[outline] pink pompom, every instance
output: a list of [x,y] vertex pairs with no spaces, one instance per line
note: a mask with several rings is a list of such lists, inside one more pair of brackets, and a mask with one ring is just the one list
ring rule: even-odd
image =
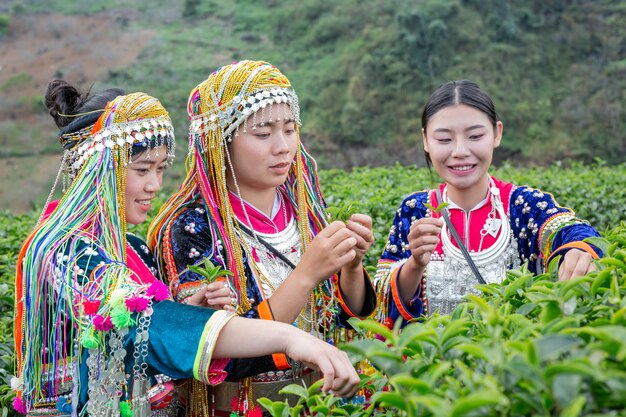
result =
[[246,417],[263,417],[263,414],[261,410],[258,406],[255,405],[254,408],[251,409],[246,412]]
[[27,413],[26,407],[21,398],[16,396],[13,400],[13,406],[15,410],[16,411],[20,414],[26,415]]
[[127,299],[126,298],[125,302],[128,309],[132,312],[141,312],[145,310],[146,310],[149,305],[150,300],[146,298],[142,297],[131,297]]
[[112,329],[113,327],[112,321],[110,316],[104,317],[100,315],[96,315],[93,320],[93,324],[95,329],[101,331],[108,331]]
[[240,397],[236,396],[232,398],[231,403],[231,409],[232,411],[238,413],[236,414],[243,413],[244,413],[246,407],[244,401],[240,401]]
[[86,300],[82,302],[83,306],[83,309],[85,314],[90,315],[96,314],[101,304],[102,303],[98,300],[93,301],[91,300]]
[[162,301],[168,299],[170,295],[167,285],[160,281],[154,281],[150,286],[147,291],[147,295],[153,297],[155,301]]

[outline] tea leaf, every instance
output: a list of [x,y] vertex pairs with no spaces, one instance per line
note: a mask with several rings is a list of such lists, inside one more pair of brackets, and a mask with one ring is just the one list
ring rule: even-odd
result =
[[583,409],[587,401],[584,395],[579,395],[572,401],[568,407],[564,409],[560,416],[563,417],[578,417]]
[[522,288],[526,286],[527,282],[532,279],[532,275],[530,274],[524,276],[515,278],[516,279],[511,280],[504,290],[504,299],[510,299],[516,295],[521,295]]
[[323,404],[322,405],[314,406],[310,408],[313,413],[319,413],[319,415],[328,415],[329,409],[329,407]]
[[457,320],[452,322],[446,326],[443,334],[441,338],[442,343],[446,343],[450,339],[457,336],[462,334],[465,335],[471,326],[471,323],[468,321]]
[[210,272],[205,269],[205,268],[200,266],[188,265],[187,269],[188,268],[191,271],[196,273],[202,276],[206,279],[210,276]]
[[329,207],[325,210],[329,216],[331,220],[335,220],[345,222],[349,220],[351,216],[357,212],[358,210],[355,203],[351,202],[345,202],[340,205],[341,206]]
[[610,287],[612,273],[610,269],[605,269],[598,272],[592,283],[591,288],[592,295],[596,295],[600,293],[600,288],[605,289]]
[[[467,396],[456,401],[452,409],[450,416],[453,417],[460,417],[475,411],[484,407],[499,405],[505,406],[510,402],[507,398],[497,391],[488,392],[472,393]],[[488,413],[482,413],[483,415]]]
[[595,246],[603,252],[603,254],[607,254],[609,247],[609,242],[606,238],[596,237],[591,237],[584,239],[584,243],[585,242],[594,246]]
[[575,347],[580,345],[584,342],[579,338],[573,335],[561,334],[552,334],[543,336],[536,340],[536,344],[539,358],[543,361],[558,357],[562,353],[569,351]]
[[324,380],[322,379],[320,379],[309,386],[307,391],[309,395],[310,396],[315,393],[320,393],[321,391],[321,387],[323,386]]
[[575,374],[600,380],[603,380],[602,375],[596,370],[592,364],[574,360],[570,360],[563,363],[553,364],[548,366],[545,371],[545,376],[550,378],[558,374]]
[[291,408],[289,413],[288,416],[283,412],[284,417],[299,417],[302,415],[303,405],[300,405],[300,404]]
[[401,395],[397,393],[391,392],[376,392],[372,397],[372,402],[378,404],[382,406],[389,406],[397,408],[406,412],[407,408],[407,402],[405,398]]
[[[291,409],[291,414],[289,404],[287,400],[281,401],[272,401],[267,398],[260,398],[256,401],[262,406],[274,417],[286,417],[293,416],[293,409],[300,411],[302,407],[298,405]],[[298,413],[294,415],[299,415]]]
[[372,320],[362,320],[364,321],[354,322],[355,326],[361,329],[364,329],[373,333],[381,336],[388,340],[392,341],[396,339],[396,337],[389,328],[379,323]]
[[597,261],[600,263],[607,266],[613,266],[621,270],[626,270],[626,264],[622,261],[616,258],[602,258]]
[[422,395],[430,392],[431,388],[429,384],[422,380],[410,376],[405,374],[400,374],[392,376],[389,381],[393,385],[398,385],[417,392]]
[[284,395],[293,395],[297,396],[306,400],[309,398],[309,394],[306,388],[301,385],[297,384],[291,384],[286,386],[279,390],[279,394]]
[[540,314],[540,319],[543,324],[546,325],[551,321],[561,316],[561,309],[559,304],[556,300],[552,300],[544,303],[543,308]]
[[533,343],[527,343],[526,357],[528,362],[535,366],[539,365],[539,358],[537,349],[535,344]]
[[449,206],[451,204],[447,202],[442,202],[435,207],[428,203],[423,203],[423,204],[426,208],[430,210],[434,213],[437,214],[445,208]]
[[455,347],[457,349],[474,357],[479,359],[488,360],[489,356],[483,347],[477,344],[469,343],[461,344]]
[[447,415],[449,406],[448,407],[447,401],[445,401],[441,398],[435,395],[424,395],[422,396],[413,396],[412,399],[416,403],[424,406],[435,415]]
[[196,265],[187,265],[189,270],[198,274],[204,277],[203,281],[206,283],[210,283],[221,277],[234,275],[230,270],[223,269],[221,265],[215,265],[211,263],[210,258],[207,257],[203,259],[204,266]]
[[520,307],[517,311],[518,314],[523,315],[528,315],[534,310],[537,308],[537,304],[532,303],[528,303],[520,306]]

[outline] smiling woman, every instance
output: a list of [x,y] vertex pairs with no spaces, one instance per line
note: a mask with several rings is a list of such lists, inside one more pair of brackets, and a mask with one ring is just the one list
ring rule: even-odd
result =
[[126,219],[129,224],[139,224],[144,222],[151,207],[151,200],[155,197],[156,193],[161,187],[163,180],[163,174],[167,166],[167,152],[165,144],[155,148],[155,155],[150,159],[148,154],[144,152],[135,157],[128,166],[126,193]]
[[592,260],[602,254],[599,250],[582,241],[587,237],[600,235],[586,222],[576,218],[572,210],[559,206],[553,196],[536,189],[507,183],[489,175],[494,150],[501,144],[504,124],[498,119],[492,99],[473,82],[465,80],[445,83],[432,94],[425,106],[422,116],[422,136],[426,159],[445,182],[435,189],[418,192],[406,198],[397,210],[384,251],[379,262],[375,281],[380,301],[377,312],[377,319],[391,327],[399,317],[406,321],[437,312],[448,315],[470,293],[481,294],[473,287],[477,284],[502,282],[508,270],[526,263],[532,272],[541,272],[556,255],[562,255],[558,278],[566,279],[585,274],[595,268]]
[[[126,408],[136,410],[139,415],[149,413],[151,399],[147,394],[148,384],[159,371],[165,371],[139,352],[152,345],[146,336],[149,328],[152,342],[174,335],[152,330],[149,323],[169,307],[160,302],[168,298],[167,287],[155,279],[153,259],[141,239],[126,233],[126,224],[144,222],[149,202],[161,185],[162,168],[173,159],[174,137],[169,116],[158,100],[142,93],[125,95],[118,89],[107,90],[95,95],[81,95],[77,89],[61,80],[49,83],[46,93],[46,104],[61,132],[59,137],[64,153],[61,170],[68,188],[60,201],[48,203],[37,226],[26,241],[21,251],[16,274],[16,319],[15,334],[18,377],[16,410],[29,415],[65,415],[81,413],[85,407],[89,415],[103,415]],[[133,355],[143,367],[132,372],[136,396],[125,389],[125,362],[134,360]],[[193,366],[173,363],[168,376],[185,375]],[[157,356],[172,348],[164,345],[154,351]],[[170,384],[169,379],[160,376],[159,381]],[[131,342],[137,337],[146,342]],[[127,355],[127,348],[135,352]]]
[[437,172],[448,185],[448,193],[450,198],[461,207],[469,211],[484,198],[484,191],[488,183],[488,177],[487,173],[492,161],[494,149],[500,145],[503,128],[502,122],[498,121],[494,125],[486,114],[468,105],[459,104],[444,108],[434,114],[423,134],[423,143],[425,152],[429,155],[430,161]]

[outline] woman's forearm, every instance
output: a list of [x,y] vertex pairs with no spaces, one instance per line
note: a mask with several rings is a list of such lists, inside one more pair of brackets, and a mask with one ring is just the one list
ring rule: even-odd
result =
[[425,270],[424,266],[418,266],[411,256],[402,266],[397,278],[398,282],[398,289],[403,303],[408,304],[415,295],[421,282],[421,278]]
[[339,283],[345,302],[350,310],[356,314],[359,315],[363,308],[366,295],[364,269],[360,263],[356,268],[351,268],[347,267],[342,268],[340,276]]
[[291,325],[274,321],[233,317],[222,329],[215,345],[213,356],[217,358],[237,358],[254,357],[268,355],[274,353],[284,353],[290,340],[298,330]]
[[268,300],[270,305],[274,320],[286,323],[293,323],[296,319],[306,304],[314,288],[313,283],[307,277],[301,276],[302,270],[297,268],[287,278],[276,290]]

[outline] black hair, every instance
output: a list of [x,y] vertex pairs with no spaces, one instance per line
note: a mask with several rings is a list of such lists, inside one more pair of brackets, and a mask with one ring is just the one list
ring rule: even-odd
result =
[[[48,84],[45,95],[44,101],[49,113],[53,118],[56,124],[61,130],[60,134],[62,135],[75,132],[94,124],[102,114],[107,104],[118,96],[125,95],[124,90],[117,88],[111,88],[96,94],[91,94],[90,90],[84,93],[82,93],[74,86],[63,80],[55,79]],[[131,147],[130,156],[135,157],[141,154],[147,150],[142,144],[138,143]],[[75,142],[67,141],[64,146],[68,148],[75,146]]]
[[[422,127],[425,133],[429,120],[438,112],[446,107],[453,105],[462,104],[475,108],[485,114],[490,120],[495,130],[499,119],[493,102],[490,96],[479,87],[475,82],[468,80],[456,80],[454,81],[449,81],[441,85],[432,93],[423,109],[422,116]],[[424,151],[426,161],[429,169],[431,166],[431,160],[428,152]]]
[[[63,80],[55,79],[49,83],[46,89],[44,100],[45,105],[56,124],[61,130],[61,134],[75,132],[88,126],[94,123],[103,112],[108,102],[125,93],[123,90],[116,88],[107,89],[97,94],[91,94],[90,90],[82,94],[77,88]],[[90,113],[76,117],[73,116],[84,113]]]

